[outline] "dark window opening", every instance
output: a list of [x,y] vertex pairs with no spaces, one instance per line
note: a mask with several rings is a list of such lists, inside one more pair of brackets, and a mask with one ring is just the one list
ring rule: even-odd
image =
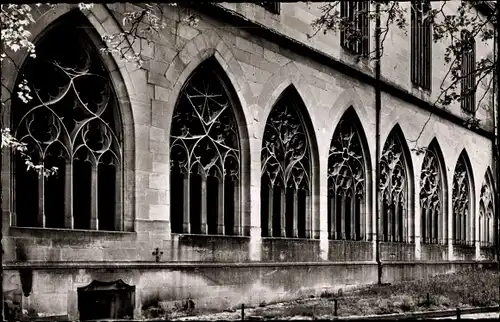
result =
[[474,115],[476,110],[475,106],[476,82],[476,75],[475,71],[476,67],[476,51],[475,40],[471,33],[465,30],[461,34],[462,49],[461,58],[461,107],[464,112]]
[[411,14],[411,79],[412,83],[426,90],[431,90],[431,58],[432,34],[431,19],[427,16],[431,8],[430,1],[426,0],[420,0],[418,1],[412,1]]
[[264,1],[255,3],[263,7],[268,11],[274,14],[279,14],[280,12],[280,2]]
[[348,27],[341,30],[340,37],[341,35],[341,46],[345,49],[355,54],[359,55],[368,56],[369,52],[369,21],[368,17],[369,1],[341,1],[341,16],[347,23]]

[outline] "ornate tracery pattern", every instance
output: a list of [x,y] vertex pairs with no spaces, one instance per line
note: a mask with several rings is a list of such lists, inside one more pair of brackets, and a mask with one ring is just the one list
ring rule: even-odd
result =
[[466,244],[467,242],[472,243],[473,239],[471,235],[470,219],[470,185],[469,176],[463,154],[461,154],[457,162],[453,179],[452,203],[453,209],[453,242],[456,244]]
[[445,219],[443,217],[443,203],[444,203],[442,175],[439,160],[435,149],[432,143],[431,147],[427,149],[422,166],[420,182],[420,195],[421,215],[422,241],[425,243],[444,243],[446,229],[443,229],[443,223],[445,223]]
[[173,115],[170,143],[171,165],[171,182],[172,200],[180,201],[172,204],[172,231],[177,233],[226,234],[240,234],[239,203],[240,152],[238,128],[225,82],[214,67],[216,63],[210,60],[199,67],[188,81],[181,94]]
[[363,207],[365,200],[365,184],[366,178],[363,152],[360,136],[354,122],[350,121],[350,117],[344,116],[337,127],[335,131],[329,151],[328,168],[328,187],[329,201],[328,212],[329,234],[331,239],[361,240],[365,238],[365,223]]
[[405,242],[409,241],[408,208],[407,204],[408,198],[408,182],[407,165],[403,150],[403,143],[397,135],[393,132],[385,143],[380,162],[380,183],[379,187],[381,191],[381,224],[383,233],[382,240],[385,241]]
[[28,59],[22,71],[35,93],[33,100],[26,104],[13,100],[13,119],[17,138],[27,144],[33,161],[46,168],[57,167],[57,174],[49,177],[38,176],[26,168],[21,157],[16,156],[16,225],[55,228],[67,228],[113,230],[122,230],[121,201],[122,169],[121,124],[116,108],[116,98],[106,71],[88,36],[76,26],[58,25],[42,38],[37,47],[37,59]]
[[296,106],[289,93],[285,93],[276,104],[270,114],[265,128],[261,153],[262,175],[261,183],[262,225],[262,236],[301,237],[309,237],[311,232],[310,211],[310,171],[311,167],[310,154],[310,147],[305,129]]
[[492,246],[494,243],[494,198],[493,189],[487,173],[486,173],[481,189],[480,201],[479,218],[479,238],[481,246]]

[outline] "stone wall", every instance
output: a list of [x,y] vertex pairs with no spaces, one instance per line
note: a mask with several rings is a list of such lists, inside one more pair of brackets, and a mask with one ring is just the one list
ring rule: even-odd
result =
[[[6,271],[4,290],[20,291],[18,268],[34,266],[32,296],[23,299],[25,305],[39,312],[77,316],[76,289],[95,280],[122,280],[137,287],[136,310],[150,297],[160,295],[162,301],[196,298],[196,305],[220,307],[297,297],[303,291],[319,292],[323,287],[331,288],[376,282],[375,241],[328,241],[327,222],[327,177],[328,153],[333,134],[341,118],[348,109],[354,109],[365,136],[367,151],[366,234],[372,235],[375,230],[375,97],[372,85],[315,61],[303,53],[294,52],[276,42],[270,42],[236,26],[199,12],[200,20],[197,26],[192,27],[178,21],[186,9],[165,5],[167,28],[150,44],[142,43],[150,59],[140,68],[103,55],[119,98],[126,139],[127,170],[125,193],[126,232],[76,231],[61,229],[36,229],[10,227],[14,217],[10,152],[2,151],[2,213]],[[182,88],[191,74],[203,62],[212,56],[230,80],[239,103],[235,113],[240,130],[242,163],[242,236],[208,236],[171,234],[170,226],[170,191],[169,140],[173,110]],[[261,238],[260,226],[261,145],[266,120],[277,99],[290,86],[298,93],[306,108],[302,111],[313,145],[312,239]],[[480,189],[487,169],[492,167],[492,143],[490,139],[448,119],[433,114],[388,92],[382,92],[380,140],[382,147],[394,125],[399,125],[409,147],[426,147],[435,137],[439,143],[446,172],[445,197],[449,236],[451,236],[451,196],[453,174],[458,157],[464,149],[470,157],[475,196],[472,211],[477,234]],[[383,261],[400,261],[384,268],[384,280],[389,282],[447,272],[478,258],[492,260],[494,255],[490,250],[475,247],[473,255],[454,252],[450,239],[445,245],[421,245],[420,230],[419,180],[423,156],[412,152],[407,156],[413,176],[409,199],[409,209],[415,240],[413,244],[381,243]],[[352,57],[340,50],[338,36],[321,36],[307,41],[308,24],[318,12],[316,3],[309,12],[304,3],[283,3],[280,16],[269,14],[259,5],[241,3],[224,6],[353,66]],[[385,77],[410,92],[407,48],[409,44],[398,31],[388,37],[393,49],[385,52],[387,64],[382,63]],[[97,47],[103,46],[100,37],[120,30],[121,13],[134,9],[131,4],[95,4],[86,17],[95,29],[94,39]],[[49,24],[69,11],[72,5],[61,5],[35,14],[36,22],[31,30],[35,41]],[[11,66],[2,65],[3,75],[15,75]],[[360,63],[354,67],[370,74],[371,67]],[[157,265],[153,253],[156,248],[163,253]],[[25,57],[16,52],[14,59],[21,65]],[[430,264],[455,259],[455,264]],[[10,118],[8,109],[3,123],[9,126]],[[419,260],[418,268],[406,263]],[[441,64],[434,62],[433,73]],[[13,77],[8,85],[15,86]]]

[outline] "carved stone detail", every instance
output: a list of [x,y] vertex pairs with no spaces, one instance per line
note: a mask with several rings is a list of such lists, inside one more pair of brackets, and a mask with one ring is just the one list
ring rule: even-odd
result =
[[407,210],[408,175],[406,169],[407,166],[402,147],[402,143],[396,135],[392,135],[386,142],[381,156],[380,165],[380,180],[379,185],[382,210],[385,222],[383,222],[384,232],[383,241],[407,241],[408,234],[407,229],[408,225]]
[[422,211],[422,238],[425,243],[433,243],[444,242],[439,239],[443,237],[442,233],[440,230],[442,223],[440,222],[443,209],[442,183],[440,166],[438,158],[435,152],[431,149],[427,149],[422,166],[420,181],[420,203]]
[[239,178],[240,168],[240,154],[238,128],[228,96],[218,76],[212,71],[204,70],[194,75],[182,92],[182,96],[176,107],[172,120],[171,145],[171,164],[181,169],[182,173],[195,173],[206,176],[210,175],[220,179],[228,174],[235,179]]
[[361,205],[365,198],[365,170],[363,153],[360,136],[354,124],[343,118],[339,123],[333,137],[329,152],[328,167],[328,184],[330,204],[329,210],[330,238],[335,239],[345,239],[358,240],[364,238],[364,220],[361,215]]
[[[59,171],[54,175],[46,178],[40,177],[38,181],[22,168],[22,159],[16,157],[16,190],[27,194],[26,198],[34,201],[35,207],[21,202],[16,203],[17,220],[16,225],[58,228],[68,228],[118,230],[122,229],[121,199],[122,189],[122,130],[116,99],[108,73],[92,43],[82,28],[73,26],[69,28],[61,24],[55,27],[41,39],[37,47],[37,59],[28,58],[22,70],[32,90],[34,99],[25,104],[13,100],[13,120],[16,138],[27,144],[33,162],[46,168],[57,167]],[[61,42],[65,45],[54,50]]]
[[479,240],[481,246],[492,246],[494,242],[494,196],[490,181],[486,174],[481,188],[480,200],[479,215]]
[[262,174],[267,176],[273,186],[287,187],[309,191],[310,187],[310,174],[309,143],[303,126],[300,120],[295,107],[287,102],[280,102],[283,103],[275,107],[271,113],[265,128],[262,150],[261,149]]
[[470,229],[468,222],[469,218],[470,192],[470,185],[466,165],[462,155],[461,155],[457,162],[453,179],[452,201],[453,213],[453,220],[454,242],[457,243],[463,244],[471,240],[467,235]]

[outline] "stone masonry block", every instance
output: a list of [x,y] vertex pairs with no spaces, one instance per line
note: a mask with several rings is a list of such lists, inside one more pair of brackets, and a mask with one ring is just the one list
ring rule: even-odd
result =
[[166,78],[164,73],[159,73],[152,71],[148,71],[148,84],[156,85],[159,86],[167,88],[171,87],[171,85],[169,81]]
[[240,49],[248,52],[263,57],[263,48],[257,44],[247,40],[240,37],[236,37],[236,47]]
[[157,115],[163,115],[165,111],[165,108],[166,102],[161,100],[152,99],[151,103],[152,105],[152,114],[156,116]]
[[152,166],[152,153],[144,151],[141,151],[138,155],[136,159],[136,169],[146,171],[152,171],[153,167]]
[[156,189],[167,189],[168,187],[168,176],[164,174],[153,173],[149,173],[149,188]]
[[153,162],[164,163],[169,164],[170,161],[169,156],[168,154],[157,153],[153,153]]
[[151,128],[150,126],[150,140],[152,140],[163,141],[167,139],[165,133],[164,129],[152,126]]
[[169,210],[167,205],[150,205],[149,212],[149,219],[152,220],[167,220]]
[[91,10],[90,9],[91,12],[97,19],[100,23],[104,22],[108,17],[110,17],[109,11],[106,8],[104,4],[95,4]]
[[171,96],[172,91],[162,86],[155,85],[154,88],[155,96],[154,94],[154,99],[166,102],[170,102]]
[[180,24],[178,28],[178,35],[183,38],[189,41],[196,37],[200,33],[197,29],[193,28],[192,27],[185,24]]
[[191,41],[186,44],[184,48],[179,54],[179,56],[185,65],[188,65],[191,61],[192,59],[198,55],[199,51],[194,41]]
[[171,48],[167,46],[162,45],[156,42],[155,47],[154,58],[159,61],[170,62],[177,54],[178,53]]
[[170,83],[174,84],[176,83],[178,78],[184,69],[185,69],[186,65],[181,59],[178,54],[172,61],[172,62],[166,73],[166,77]]
[[168,174],[170,171],[170,167],[169,163],[163,162],[157,162],[153,161],[152,165],[153,165],[152,171],[155,173]]
[[134,120],[137,126],[138,125],[150,125],[151,123],[151,106],[150,102],[145,102],[141,100],[131,99],[130,102],[131,103],[134,115]]
[[168,153],[168,146],[167,142],[164,141],[166,140],[158,141],[154,140],[150,140],[150,150],[151,152]]
[[240,62],[240,65],[246,78],[251,81],[263,84],[268,80],[271,75],[271,73],[256,67],[243,63]]
[[193,40],[198,51],[199,52],[201,52],[207,49],[208,48],[212,47],[208,42],[208,37],[204,34],[202,34],[198,36]]
[[140,39],[140,52],[144,57],[148,57],[150,58],[154,56],[154,42],[150,41],[149,41],[146,39]]
[[147,60],[148,69],[153,72],[161,74],[165,74],[169,66],[170,65],[160,60],[152,59],[148,61]]
[[152,122],[152,126],[156,127],[161,128],[169,129],[170,127],[171,119],[166,115],[168,114],[154,114],[153,117]]

